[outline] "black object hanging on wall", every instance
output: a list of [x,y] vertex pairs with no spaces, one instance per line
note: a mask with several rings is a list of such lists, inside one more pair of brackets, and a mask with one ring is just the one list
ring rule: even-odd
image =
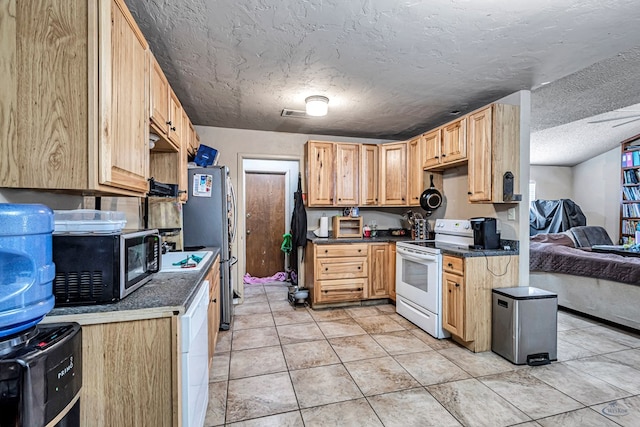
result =
[[294,208],[291,221],[290,231],[292,238],[292,248],[290,258],[290,272],[289,277],[292,283],[297,285],[298,281],[298,266],[299,262],[298,257],[298,247],[302,247],[303,249],[301,261],[304,257],[304,250],[307,240],[307,215],[302,196],[302,188],[301,173],[298,174],[298,186],[297,190],[294,194]]

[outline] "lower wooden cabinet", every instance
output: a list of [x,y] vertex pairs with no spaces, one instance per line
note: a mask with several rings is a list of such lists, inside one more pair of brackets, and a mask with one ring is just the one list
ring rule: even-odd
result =
[[383,242],[368,243],[308,244],[305,262],[305,284],[310,290],[311,301],[312,305],[346,302],[352,302],[370,299],[390,298],[392,290],[395,297],[395,244]]
[[209,345],[208,349],[209,357],[209,363],[211,364],[215,350],[220,324],[220,269],[219,256],[217,256],[207,275],[207,279],[209,282],[209,296],[208,319],[208,323]]
[[443,328],[451,333],[454,340],[475,352],[489,351],[491,347],[491,331],[492,289],[497,288],[518,286],[519,256],[484,256],[463,258],[447,255],[443,255],[442,310]]
[[80,425],[100,427],[117,426],[175,426],[179,424],[179,371],[178,316],[161,318],[87,325],[82,325],[83,343],[83,381],[81,393],[81,418]]
[[396,246],[395,242],[389,242],[389,252],[390,250],[388,267],[389,275],[389,298],[395,302],[396,300],[396,293],[395,289],[396,277]]
[[368,248],[369,268],[369,293],[368,297],[371,299],[378,298],[388,298],[389,296],[390,279],[391,279],[389,268],[388,269],[390,252],[388,243],[370,243]]

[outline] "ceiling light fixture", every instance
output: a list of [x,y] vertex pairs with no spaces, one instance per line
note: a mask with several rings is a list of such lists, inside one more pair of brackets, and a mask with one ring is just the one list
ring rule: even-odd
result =
[[308,96],[305,100],[306,106],[306,114],[310,116],[316,116],[318,117],[327,115],[328,109],[329,98],[319,95]]

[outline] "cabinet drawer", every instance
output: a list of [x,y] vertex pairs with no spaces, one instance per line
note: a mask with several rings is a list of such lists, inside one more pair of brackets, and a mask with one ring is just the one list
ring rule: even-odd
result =
[[464,271],[464,260],[463,258],[448,256],[444,255],[443,258],[443,269],[456,274],[463,275]]
[[322,258],[316,260],[316,275],[318,280],[336,279],[359,278],[367,277],[368,267],[368,261],[366,257],[348,257],[346,258]]
[[316,251],[316,258],[337,257],[355,257],[360,256],[367,257],[367,244],[339,244],[337,245],[318,245]]
[[323,303],[349,301],[356,301],[364,299],[364,293],[367,286],[367,278],[358,278],[356,279],[347,279],[320,281],[316,282],[317,289],[316,292],[316,302]]

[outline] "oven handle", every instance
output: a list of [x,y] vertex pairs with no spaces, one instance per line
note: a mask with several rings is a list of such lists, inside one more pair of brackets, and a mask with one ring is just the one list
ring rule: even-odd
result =
[[402,248],[396,248],[397,254],[401,255],[402,258],[410,260],[421,263],[430,262],[437,262],[437,255],[417,254],[407,251]]

